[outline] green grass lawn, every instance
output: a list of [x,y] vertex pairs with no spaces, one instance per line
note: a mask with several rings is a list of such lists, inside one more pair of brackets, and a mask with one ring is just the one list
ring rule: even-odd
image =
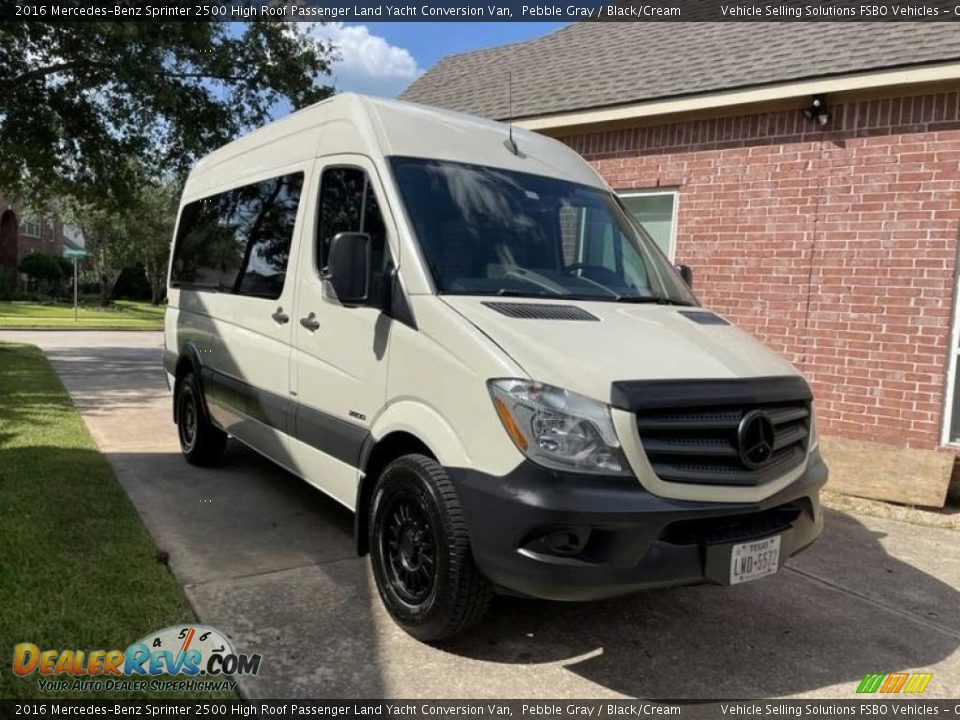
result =
[[[33,346],[0,343],[0,645],[0,698],[101,697],[142,697],[133,693],[100,693],[40,692],[36,672],[24,679],[12,674],[13,645],[25,641],[44,649],[123,650],[152,631],[196,620],[179,585],[157,556],[157,551],[103,455],[97,449],[82,420],[43,353]],[[210,693],[188,693],[192,698]],[[172,694],[150,697],[178,697]]]
[[163,328],[164,306],[154,306],[147,302],[127,301],[121,300],[106,308],[92,305],[81,305],[78,310],[78,320],[74,320],[72,304],[49,304],[29,302],[0,302],[0,329],[110,329],[159,330]]

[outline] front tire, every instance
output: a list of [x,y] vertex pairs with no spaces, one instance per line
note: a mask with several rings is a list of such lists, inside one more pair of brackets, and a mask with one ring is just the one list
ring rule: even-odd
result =
[[178,434],[182,453],[188,462],[197,466],[210,466],[218,464],[222,458],[228,436],[209,420],[200,399],[200,390],[194,372],[188,372],[183,377],[177,387],[176,402]]
[[406,455],[395,460],[386,467],[377,481],[371,505],[369,544],[374,575],[380,596],[390,615],[407,633],[424,642],[440,642],[459,634],[478,621],[487,610],[492,592],[490,583],[480,575],[473,561],[465,519],[456,493],[444,468],[431,458],[423,455]]

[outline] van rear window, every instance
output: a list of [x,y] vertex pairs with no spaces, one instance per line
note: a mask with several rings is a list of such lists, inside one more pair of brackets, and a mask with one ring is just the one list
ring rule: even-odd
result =
[[304,176],[302,172],[290,174],[240,187],[189,203],[182,208],[173,254],[170,286],[185,289],[228,293],[275,299],[282,293]]

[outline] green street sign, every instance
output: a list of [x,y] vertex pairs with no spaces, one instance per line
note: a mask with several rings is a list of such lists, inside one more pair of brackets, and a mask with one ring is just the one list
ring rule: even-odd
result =
[[76,259],[81,260],[87,257],[87,252],[83,249],[65,249],[64,252],[64,257],[71,259]]

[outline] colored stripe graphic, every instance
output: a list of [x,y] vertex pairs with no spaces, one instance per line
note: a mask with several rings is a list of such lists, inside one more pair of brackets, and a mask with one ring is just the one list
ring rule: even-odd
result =
[[856,690],[857,694],[865,694],[882,693],[886,694],[907,693],[917,694],[924,692],[933,677],[933,673],[912,673],[901,672],[897,673],[869,673],[865,675]]
[[903,691],[905,693],[923,693],[933,676],[933,673],[914,673],[906,685]]
[[882,673],[867,673],[856,690],[857,693],[871,694],[877,692],[886,674]]
[[887,675],[887,678],[880,689],[880,693],[898,693],[905,683],[909,675],[908,673],[892,673]]

